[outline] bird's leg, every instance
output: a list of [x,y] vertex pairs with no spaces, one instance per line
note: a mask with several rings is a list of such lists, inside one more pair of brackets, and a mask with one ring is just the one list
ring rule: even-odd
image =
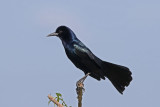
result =
[[83,83],[87,77],[90,73],[87,73],[86,75],[79,80],[78,80],[76,84],[77,88],[80,84],[84,84]]
[[82,87],[84,87],[83,81],[84,83],[84,81],[90,73],[87,73],[87,74],[78,81],[77,80],[76,86],[77,86],[76,90],[78,97],[77,95],[78,101],[78,107],[82,107],[82,98],[83,92],[86,90]]

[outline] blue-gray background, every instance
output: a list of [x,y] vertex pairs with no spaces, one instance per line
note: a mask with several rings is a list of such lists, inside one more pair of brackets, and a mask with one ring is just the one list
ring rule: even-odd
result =
[[[120,95],[108,80],[102,81],[97,81],[89,76],[85,82],[85,88],[86,90],[83,97],[83,106],[86,107],[160,107],[160,70],[160,0],[111,0],[113,1],[105,0],[97,0],[93,1],[79,0],[80,1],[72,0],[4,0],[0,2],[0,107],[48,107],[48,100],[47,95],[51,93],[54,97],[56,92],[62,93],[64,99],[68,105],[72,105],[72,107],[76,107],[77,105],[75,86],[76,81],[84,75],[83,72],[78,69],[70,62],[66,56],[61,42],[58,38],[54,37],[47,38],[46,35],[55,31],[56,28],[61,25],[66,25],[72,29],[81,41],[91,49],[93,53],[104,60],[119,64],[124,65],[130,68],[133,74],[133,80],[128,88],[125,89],[124,95]],[[49,107],[53,107],[52,103]]]

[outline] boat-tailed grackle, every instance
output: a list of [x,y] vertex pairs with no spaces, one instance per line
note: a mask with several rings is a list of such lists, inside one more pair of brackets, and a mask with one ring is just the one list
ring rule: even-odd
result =
[[[132,80],[132,75],[131,71],[127,67],[119,65],[104,61],[99,58],[93,54],[89,48],[88,48],[79,40],[71,29],[65,26],[61,26],[56,29],[56,32],[50,34],[47,36],[56,36],[60,38],[64,47],[66,54],[68,57],[76,67],[82,70],[85,74],[86,75],[90,75],[92,77],[98,80],[102,80],[101,79],[105,80],[106,76],[107,77],[118,91],[122,94],[126,87],[129,85]],[[86,76],[85,77],[81,79],[77,82],[82,82],[86,77]]]

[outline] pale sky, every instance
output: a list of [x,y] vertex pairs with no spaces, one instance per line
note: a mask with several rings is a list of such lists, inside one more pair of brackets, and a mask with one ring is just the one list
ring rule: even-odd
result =
[[[83,96],[83,107],[160,107],[160,82],[159,74],[160,76],[160,35],[160,0],[111,0],[113,1],[105,0],[86,1],[84,0],[35,0],[0,0],[0,7],[0,56],[0,107],[48,107],[48,100],[47,95],[51,93],[54,97],[57,92],[62,93],[65,102],[73,107],[77,107],[76,81],[85,75],[81,70],[77,69],[68,59],[65,53],[61,42],[58,38],[54,37],[47,38],[46,36],[50,33],[54,32],[58,26],[65,25],[71,28],[77,36],[95,55],[104,60],[110,62],[122,65],[129,67],[133,74],[133,80],[130,85],[124,92],[124,95],[120,95],[108,79],[100,81],[98,81],[90,77],[87,78],[85,82],[85,92]],[[50,103],[49,107],[53,107],[54,105]]]

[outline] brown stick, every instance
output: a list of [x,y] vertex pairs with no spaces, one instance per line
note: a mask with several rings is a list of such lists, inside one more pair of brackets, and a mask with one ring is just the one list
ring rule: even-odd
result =
[[77,88],[76,89],[78,97],[77,96],[78,100],[78,107],[82,107],[82,99],[83,91],[85,90],[84,87],[83,81],[84,83],[84,81],[90,73],[88,73],[78,81],[77,82],[76,84]]
[[82,98],[84,87],[83,89],[84,85],[83,83],[79,83],[76,90],[78,95],[77,99],[78,97],[78,107],[82,107]]
[[64,106],[54,99],[55,98],[50,95],[48,95],[49,100],[50,100],[59,107],[64,107]]

